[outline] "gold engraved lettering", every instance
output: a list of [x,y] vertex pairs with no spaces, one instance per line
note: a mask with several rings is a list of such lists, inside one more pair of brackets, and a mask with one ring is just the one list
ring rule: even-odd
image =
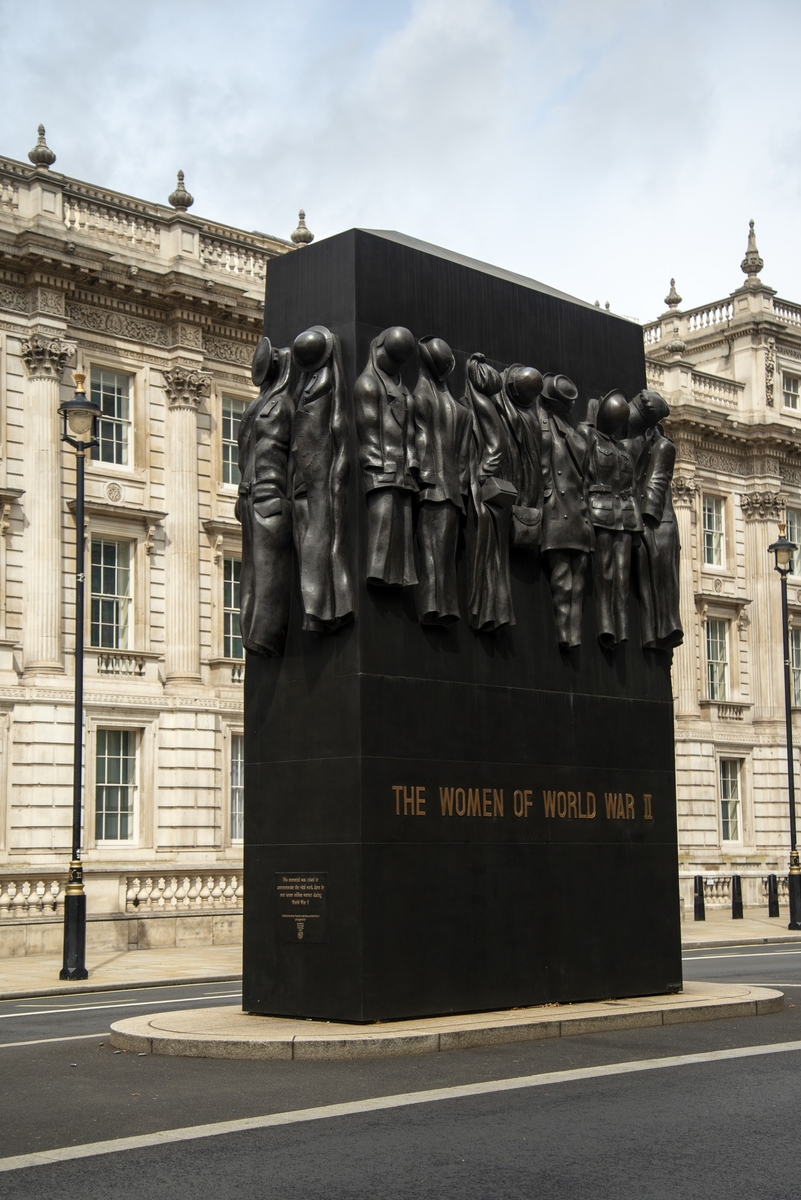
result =
[[480,793],[479,789],[469,789],[468,796],[468,801],[467,816],[481,816],[480,805]]
[[503,789],[493,789],[493,816],[498,817],[496,816],[504,817],[504,802]]
[[425,788],[426,787],[418,786],[415,788],[416,796],[416,816],[426,816],[425,807],[426,803]]
[[400,815],[400,795],[403,790],[403,785],[393,785],[392,788],[395,794],[396,815]]
[[492,789],[484,787],[483,792],[482,800],[483,816],[490,818],[492,817],[492,802],[491,795]]
[[[543,790],[543,797],[545,816],[553,818],[556,814],[555,806],[556,802],[556,793],[553,791],[547,791]],[[515,793],[516,798],[518,794],[522,797],[522,793]]]
[[585,815],[587,819],[594,819],[596,816],[596,798],[593,792],[588,791],[586,794],[587,806],[587,810]]
[[465,816],[467,811],[466,804],[466,795],[464,789],[458,787],[455,792],[455,810],[457,816]]
[[403,789],[403,808],[404,816],[409,815],[415,815],[415,789],[411,786],[408,790],[405,786]]
[[567,814],[567,794],[563,791],[559,791],[556,798],[557,810],[558,816],[564,819]]
[[447,788],[439,787],[439,793],[442,816],[453,816],[454,788]]
[[568,807],[568,818],[578,818],[577,797],[575,792],[570,791],[567,793]]
[[653,820],[652,807],[652,794],[646,793],[643,795],[644,807],[644,820]]
[[625,801],[626,809],[626,819],[635,819],[634,801],[634,797],[632,794],[626,793]]

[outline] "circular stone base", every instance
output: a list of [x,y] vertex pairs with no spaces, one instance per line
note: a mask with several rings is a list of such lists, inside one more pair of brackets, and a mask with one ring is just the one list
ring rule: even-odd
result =
[[168,1012],[122,1020],[111,1025],[111,1044],[117,1049],[165,1055],[239,1059],[343,1059],[419,1054],[595,1032],[766,1014],[782,1010],[784,995],[777,990],[746,985],[689,982],[680,994],[417,1019],[366,1025],[356,1025],[245,1014],[237,1005]]

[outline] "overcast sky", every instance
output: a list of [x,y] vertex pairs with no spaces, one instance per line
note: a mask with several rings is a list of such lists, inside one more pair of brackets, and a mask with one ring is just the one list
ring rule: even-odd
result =
[[739,285],[749,217],[755,218],[764,279],[785,298],[801,302],[801,0],[365,0],[144,0],[118,6],[107,0],[0,0],[3,83],[0,104],[0,154],[25,161],[41,120],[63,173],[164,203],[182,167],[199,216],[288,237],[301,205],[317,238],[355,226],[391,228],[512,269],[645,321],[659,313],[672,274],[687,307],[722,297]]

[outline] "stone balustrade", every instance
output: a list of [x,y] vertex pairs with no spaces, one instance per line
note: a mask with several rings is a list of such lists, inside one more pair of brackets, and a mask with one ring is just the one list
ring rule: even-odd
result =
[[266,273],[267,256],[257,251],[250,246],[219,235],[214,237],[208,236],[200,236],[200,260],[203,265],[242,278],[263,283]]
[[72,196],[65,192],[63,200],[63,221],[69,236],[84,234],[95,239],[108,240],[120,246],[132,247],[156,255],[160,253],[161,242],[160,231],[156,220],[141,213],[122,210],[119,206],[103,202],[96,198],[88,199]]
[[692,391],[694,400],[704,403],[720,404],[728,407],[737,408],[739,404],[739,398],[745,387],[743,383],[731,381],[705,373],[692,371]]
[[50,917],[63,914],[64,891],[67,876],[66,870],[58,875],[47,873],[0,878],[0,921],[17,920],[25,918]]
[[773,302],[773,312],[779,320],[787,324],[801,325],[801,307],[778,299],[774,297]]
[[243,892],[242,872],[235,872],[224,875],[186,875],[135,877],[128,877],[126,896],[126,912],[168,912],[241,909]]
[[98,653],[96,657],[96,669],[98,675],[111,675],[136,677],[141,678],[145,675],[146,660],[144,656],[135,653],[115,652]]

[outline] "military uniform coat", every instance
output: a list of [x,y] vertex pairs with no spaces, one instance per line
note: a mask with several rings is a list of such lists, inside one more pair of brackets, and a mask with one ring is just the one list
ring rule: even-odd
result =
[[588,463],[588,447],[583,437],[558,413],[540,400],[540,424],[542,436],[542,535],[541,548],[544,553],[550,550],[570,550],[590,552],[594,545],[593,529],[589,518],[585,492],[585,479]]

